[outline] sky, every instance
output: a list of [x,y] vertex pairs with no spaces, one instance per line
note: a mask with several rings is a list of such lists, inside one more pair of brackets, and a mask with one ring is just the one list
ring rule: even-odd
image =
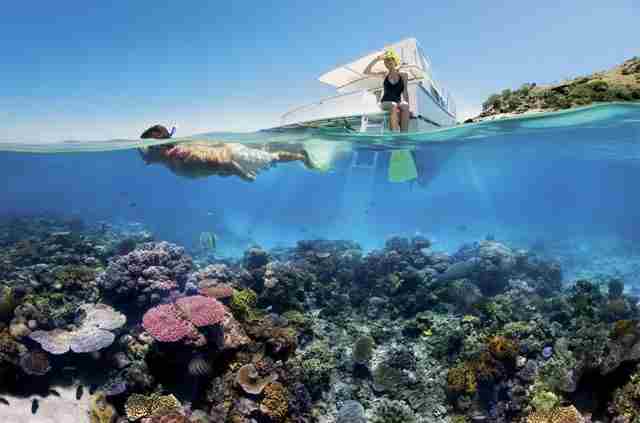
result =
[[435,77],[454,94],[461,120],[478,113],[484,100],[493,93],[528,82],[547,83],[609,68],[640,53],[640,0],[539,0],[533,3],[521,0],[377,1],[358,2],[341,0],[305,1],[212,1],[118,0],[103,2],[65,0],[58,2],[5,2],[0,19],[0,142],[51,142],[63,140],[103,140],[113,138],[137,138],[144,128],[156,123],[179,123],[179,135],[216,131],[248,131],[276,126],[281,115],[289,109],[334,94],[334,89],[316,80],[324,72],[404,38],[416,37],[433,64]]

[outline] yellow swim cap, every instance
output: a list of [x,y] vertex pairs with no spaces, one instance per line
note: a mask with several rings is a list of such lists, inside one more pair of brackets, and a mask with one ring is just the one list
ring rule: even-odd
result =
[[384,60],[393,60],[396,64],[396,66],[400,66],[401,62],[399,55],[398,55],[394,50],[390,49],[384,52]]

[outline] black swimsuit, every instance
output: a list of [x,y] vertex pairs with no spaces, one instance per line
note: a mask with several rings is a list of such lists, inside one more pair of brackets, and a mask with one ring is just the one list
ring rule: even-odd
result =
[[384,93],[381,102],[385,102],[389,101],[399,103],[401,99],[401,95],[404,90],[404,80],[400,74],[399,79],[394,85],[390,82],[387,75],[384,80],[383,87],[384,85]]

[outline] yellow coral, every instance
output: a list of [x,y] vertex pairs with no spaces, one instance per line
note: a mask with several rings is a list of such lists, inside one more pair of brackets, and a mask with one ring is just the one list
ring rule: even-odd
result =
[[165,395],[163,396],[154,394],[154,395],[149,396],[150,401],[149,408],[149,415],[152,415],[160,413],[166,413],[177,410],[181,407],[180,403],[174,395]]
[[477,389],[477,382],[474,367],[466,362],[453,368],[449,369],[447,376],[448,390],[454,393],[461,393],[474,394]]
[[127,400],[125,406],[125,410],[127,418],[131,421],[134,421],[148,415],[148,397],[140,394],[132,394]]
[[147,396],[139,394],[132,394],[127,400],[125,407],[127,418],[131,421],[156,414],[165,413],[178,410],[181,406],[181,405],[174,395],[163,395],[154,394]]
[[104,393],[99,392],[91,397],[90,402],[89,413],[90,423],[111,423],[115,420],[116,416],[116,412],[114,407],[106,401],[106,397]]
[[558,407],[546,412],[541,411],[530,414],[526,419],[526,423],[579,423],[583,422],[583,418],[574,406],[568,406],[566,407]]
[[261,410],[275,422],[279,422],[284,419],[288,411],[288,402],[285,388],[280,382],[274,382],[267,385],[264,390],[265,397],[261,403]]

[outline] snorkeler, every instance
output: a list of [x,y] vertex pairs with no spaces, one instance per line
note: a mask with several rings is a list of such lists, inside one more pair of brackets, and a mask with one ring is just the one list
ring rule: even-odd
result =
[[[390,126],[393,131],[400,130],[407,133],[410,119],[410,111],[408,89],[408,74],[404,72],[399,72],[400,58],[394,50],[387,50],[385,53],[372,60],[367,66],[364,71],[365,75],[382,77],[384,80],[383,84],[384,92],[380,101],[380,106],[382,109],[390,112]],[[388,72],[373,72],[372,68],[378,61],[383,61]],[[401,98],[404,97],[404,102]]]
[[[298,161],[302,162],[309,169],[315,168],[303,147],[296,145],[290,145],[288,149],[294,151],[287,151],[283,149],[276,151],[270,151],[268,146],[264,150],[250,147],[236,143],[230,143],[203,141],[192,141],[183,143],[171,143],[154,146],[146,146],[138,149],[144,161],[148,164],[161,163],[168,167],[173,173],[191,178],[197,178],[215,175],[222,176],[229,176],[236,175],[247,181],[254,181],[260,171],[273,167],[276,163]],[[175,126],[170,133],[164,126],[154,125],[142,134],[140,138],[169,139],[175,132]]]

